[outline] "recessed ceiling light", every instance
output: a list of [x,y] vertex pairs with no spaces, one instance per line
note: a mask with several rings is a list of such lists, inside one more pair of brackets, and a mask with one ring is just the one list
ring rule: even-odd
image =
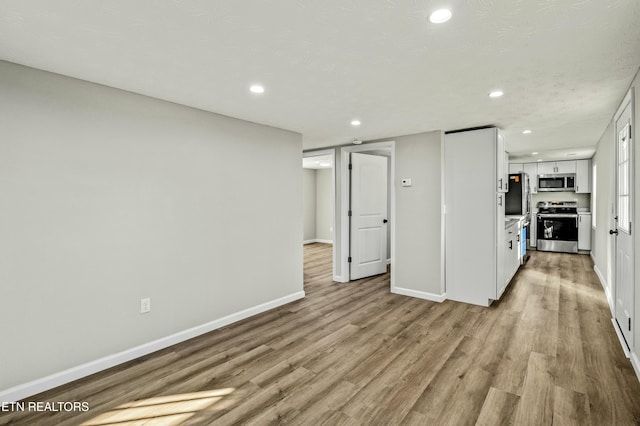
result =
[[442,9],[434,11],[430,14],[429,18],[430,22],[437,24],[447,22],[452,16],[452,14],[450,10],[446,9]]
[[263,86],[259,85],[253,85],[250,87],[250,91],[253,93],[264,93],[265,90]]
[[532,131],[528,129],[526,130],[525,130],[521,133],[525,134],[529,134],[533,132]]
[[355,119],[351,121],[351,125],[354,126],[360,126],[361,124],[360,120]]
[[538,152],[533,152],[530,154],[534,155],[538,155],[540,153]]
[[495,98],[500,97],[504,95],[504,92],[499,90],[497,90],[489,93],[489,96],[493,98]]

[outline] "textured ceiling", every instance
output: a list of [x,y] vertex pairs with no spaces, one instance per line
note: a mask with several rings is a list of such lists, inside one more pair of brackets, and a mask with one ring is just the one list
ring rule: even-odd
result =
[[[367,140],[431,130],[448,130],[491,124],[504,128],[509,151],[517,155],[534,151],[552,151],[561,156],[574,148],[593,149],[640,65],[640,8],[638,0],[279,0],[135,0],[1,0],[0,5],[0,59],[18,63],[247,120],[301,132],[307,149],[347,143],[355,137]],[[446,24],[434,25],[426,20],[430,12],[443,5],[452,8],[453,18]],[[248,87],[257,81],[267,88],[263,95],[250,94]],[[487,92],[498,88],[506,92],[502,98],[490,99]],[[358,129],[349,125],[353,117],[363,121]],[[527,128],[534,130],[529,136],[520,133]]]

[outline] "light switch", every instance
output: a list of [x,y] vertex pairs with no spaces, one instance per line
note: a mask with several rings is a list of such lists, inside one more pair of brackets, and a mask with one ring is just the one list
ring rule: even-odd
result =
[[408,187],[412,186],[412,182],[411,178],[403,178],[401,181],[402,186],[404,187]]

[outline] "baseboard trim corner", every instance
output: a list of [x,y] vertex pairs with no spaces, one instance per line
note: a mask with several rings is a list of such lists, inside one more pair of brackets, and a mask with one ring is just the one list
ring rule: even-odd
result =
[[391,293],[413,297],[440,303],[446,300],[446,293],[441,294],[441,295],[409,289],[398,287],[391,287]]
[[312,239],[308,240],[304,240],[303,242],[303,246],[304,245],[315,243],[333,244],[333,242],[332,240],[320,239]]
[[613,299],[612,301],[611,293],[604,277],[601,272],[597,266],[594,261],[594,266],[593,268],[604,290],[612,315],[613,316],[615,315],[613,310],[614,308]]
[[0,390],[0,402],[15,402],[90,375],[182,342],[258,314],[300,299],[305,298],[305,291],[300,291],[226,316],[198,326],[137,346],[63,371],[4,390]]
[[637,378],[640,382],[640,360],[635,352],[631,352],[631,354],[630,359],[636,375]]

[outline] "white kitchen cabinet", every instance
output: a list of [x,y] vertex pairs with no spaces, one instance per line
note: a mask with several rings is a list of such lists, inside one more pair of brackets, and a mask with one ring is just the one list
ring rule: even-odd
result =
[[576,173],[576,160],[567,160],[569,161],[545,162],[537,162],[537,168],[538,174],[546,175],[547,174],[567,174]]
[[591,193],[591,160],[586,159],[584,160],[576,160],[576,169],[575,192],[578,193]]
[[578,250],[591,250],[591,228],[592,230],[591,221],[591,213],[578,213]]
[[510,163],[509,166],[509,172],[510,174],[521,173],[524,171],[523,164],[524,163]]
[[538,171],[538,163],[523,163],[523,171],[528,174],[529,178],[531,193],[534,194],[538,193],[537,189],[538,183],[537,179]]
[[563,174],[577,173],[576,172],[576,162],[575,160],[571,160],[569,161],[560,161],[556,162],[556,173]]
[[498,297],[498,290],[502,288],[503,252],[505,226],[504,221],[504,198],[506,194],[500,191],[496,181],[499,165],[503,163],[503,172],[509,169],[504,165],[504,151],[500,133],[497,127],[477,130],[451,133],[445,134],[444,153],[445,202],[445,270],[447,298],[462,302],[487,306]]
[[495,154],[496,165],[495,169],[496,175],[497,191],[505,193],[508,192],[508,155],[505,150],[505,144],[503,135],[499,132],[497,134],[495,145],[496,143]]
[[554,162],[538,162],[537,165],[537,171],[539,175],[555,174],[556,172],[556,163]]
[[498,298],[500,297],[517,271],[520,265],[519,254],[519,248],[520,230],[519,223],[518,221],[505,229],[503,249],[503,265],[501,273],[501,285],[498,291]]

